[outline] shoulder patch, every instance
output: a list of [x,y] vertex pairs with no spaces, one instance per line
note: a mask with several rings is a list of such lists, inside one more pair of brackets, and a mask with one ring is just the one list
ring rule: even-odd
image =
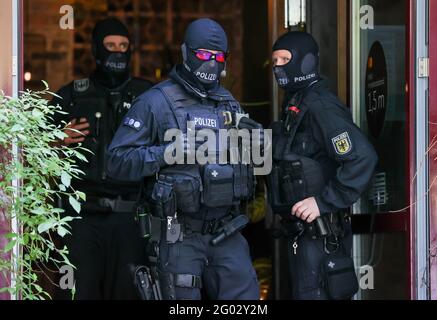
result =
[[130,127],[135,130],[139,131],[143,126],[143,122],[140,120],[135,119],[130,117],[125,117],[124,121],[123,122],[124,125]]
[[348,154],[352,149],[352,143],[350,138],[348,132],[345,132],[331,139],[334,147],[334,149],[337,154],[342,156]]
[[79,93],[84,92],[89,89],[90,85],[89,77],[84,79],[76,80],[74,82],[74,90]]

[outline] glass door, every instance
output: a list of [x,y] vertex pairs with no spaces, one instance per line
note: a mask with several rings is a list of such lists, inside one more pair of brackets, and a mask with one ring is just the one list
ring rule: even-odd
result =
[[353,224],[357,233],[354,237],[354,255],[360,279],[360,290],[357,299],[407,299],[409,295],[409,278],[408,229],[410,182],[409,169],[409,135],[408,106],[406,102],[406,68],[408,64],[406,52],[408,0],[353,0],[352,5],[351,33],[352,49],[351,69],[352,73],[351,95],[352,109],[355,121],[366,134],[378,153],[379,161],[374,180],[368,191],[353,208],[354,215]]

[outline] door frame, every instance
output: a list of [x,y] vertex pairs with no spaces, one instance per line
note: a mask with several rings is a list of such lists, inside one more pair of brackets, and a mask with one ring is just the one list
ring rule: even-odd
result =
[[419,71],[420,60],[428,57],[428,22],[429,0],[409,0],[409,9],[408,53],[409,63],[407,82],[410,116],[410,156],[410,177],[416,177],[414,182],[410,179],[413,189],[410,195],[410,204],[409,234],[410,268],[409,272],[410,278],[410,298],[417,300],[426,300],[430,299],[429,280],[429,264],[428,253],[429,249],[430,203],[430,195],[429,191],[430,181],[429,159],[428,155],[429,143],[429,107],[428,100],[429,80],[427,75],[421,75]]
[[[437,135],[437,88],[437,59],[437,41],[429,41],[429,35],[431,34],[435,35],[437,32],[437,5],[436,1],[429,1],[429,10],[428,14],[429,28],[428,36],[429,54],[429,89],[430,87],[429,96],[430,139]],[[430,191],[430,244],[430,280],[430,298],[433,300],[437,300],[437,266],[435,261],[437,253],[437,202],[431,199],[437,199],[437,190],[435,186]],[[432,184],[437,176],[437,164],[435,160],[436,155],[435,150],[431,152],[430,165],[430,175],[429,180]]]
[[[0,3],[0,10],[6,14],[8,26],[3,29],[10,34],[5,36],[3,46],[8,49],[2,52],[2,59],[5,59],[6,63],[2,64],[0,71],[2,74],[2,84],[7,88],[0,88],[4,90],[6,95],[17,98],[22,87],[23,45],[23,11],[22,0],[8,0]],[[17,219],[13,216],[11,220],[2,223],[2,231],[9,230],[14,233],[19,232]],[[12,142],[10,150],[6,150],[12,157],[17,158],[19,151],[17,145]],[[15,286],[16,273],[11,273],[6,280],[10,282],[11,287]],[[14,194],[18,196],[20,181],[17,179],[13,181]],[[17,243],[12,250],[13,255],[16,256],[21,253],[21,246]],[[7,299],[16,300],[21,297],[15,296],[8,294],[2,294],[1,299]],[[1,282],[0,288],[8,284]],[[17,270],[21,267],[17,265],[15,267]],[[4,235],[0,233],[0,238]]]
[[[397,213],[380,213],[374,214],[366,213],[353,216],[353,225],[354,233],[359,234],[389,232],[404,232],[407,236],[407,244],[405,249],[408,268],[405,272],[409,286],[406,295],[411,299],[429,299],[429,285],[423,285],[429,283],[429,263],[428,259],[429,241],[429,196],[428,192],[429,184],[429,170],[427,152],[429,138],[428,125],[428,103],[427,99],[428,81],[427,77],[419,77],[418,70],[418,57],[428,57],[427,39],[428,29],[428,0],[407,0],[406,31],[406,61],[407,65],[406,72],[406,130],[405,141],[407,146],[406,177],[407,188],[405,196],[409,203],[408,207]],[[359,54],[360,32],[358,23],[359,19],[359,0],[353,0],[351,4],[350,37],[351,48],[350,63],[350,99],[354,120],[359,122],[359,111],[356,106],[360,106],[360,58]],[[371,230],[371,223],[372,215],[376,216]],[[435,114],[435,122],[437,122],[437,114]]]

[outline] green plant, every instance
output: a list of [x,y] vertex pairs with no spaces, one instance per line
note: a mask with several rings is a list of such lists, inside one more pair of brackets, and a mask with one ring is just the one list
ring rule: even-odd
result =
[[[0,161],[0,208],[5,209],[7,221],[16,221],[17,231],[5,235],[8,243],[0,252],[0,270],[4,277],[11,272],[16,275],[14,286],[0,288],[0,292],[8,292],[22,299],[41,299],[52,298],[38,285],[39,277],[44,275],[44,267],[50,264],[58,269],[63,265],[71,265],[66,247],[57,248],[52,236],[55,232],[62,237],[69,233],[69,222],[76,218],[63,214],[63,210],[56,207],[58,197],[68,198],[71,205],[79,214],[80,210],[80,200],[85,200],[85,194],[71,188],[71,180],[83,174],[75,164],[76,159],[87,161],[80,151],[85,150],[78,146],[74,148],[62,146],[56,142],[66,137],[62,127],[53,125],[53,118],[56,113],[63,113],[58,106],[50,106],[48,100],[42,98],[52,94],[45,83],[46,89],[38,92],[26,91],[21,93],[19,98],[5,97],[0,91],[0,149],[11,150],[14,145],[18,152],[9,152],[7,158]],[[20,185],[13,185],[15,181],[20,181]],[[22,250],[12,250],[18,247]]]

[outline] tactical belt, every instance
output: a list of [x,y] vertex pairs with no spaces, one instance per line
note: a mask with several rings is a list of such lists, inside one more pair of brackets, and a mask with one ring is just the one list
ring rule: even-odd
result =
[[98,197],[88,196],[86,202],[81,206],[85,210],[103,212],[108,212],[123,213],[134,212],[134,210],[136,203],[135,201],[131,201],[123,200],[120,198],[112,198]]
[[281,230],[279,232],[275,232],[275,237],[298,238],[305,232],[313,239],[324,239],[332,236],[342,238],[346,230],[346,224],[348,223],[349,215],[342,212],[337,213],[330,213],[324,214],[310,224],[304,222],[297,218],[293,217],[291,219],[283,221]]
[[308,224],[306,230],[312,239],[324,239],[333,236],[339,238],[344,237],[345,231],[345,219],[348,219],[348,217],[345,213],[341,212],[331,213],[324,214],[320,217],[310,224]]
[[228,222],[233,219],[231,215],[228,215],[222,218],[209,220],[195,219],[188,216],[179,217],[183,228],[184,234],[199,233],[204,235],[209,234],[215,234]]

